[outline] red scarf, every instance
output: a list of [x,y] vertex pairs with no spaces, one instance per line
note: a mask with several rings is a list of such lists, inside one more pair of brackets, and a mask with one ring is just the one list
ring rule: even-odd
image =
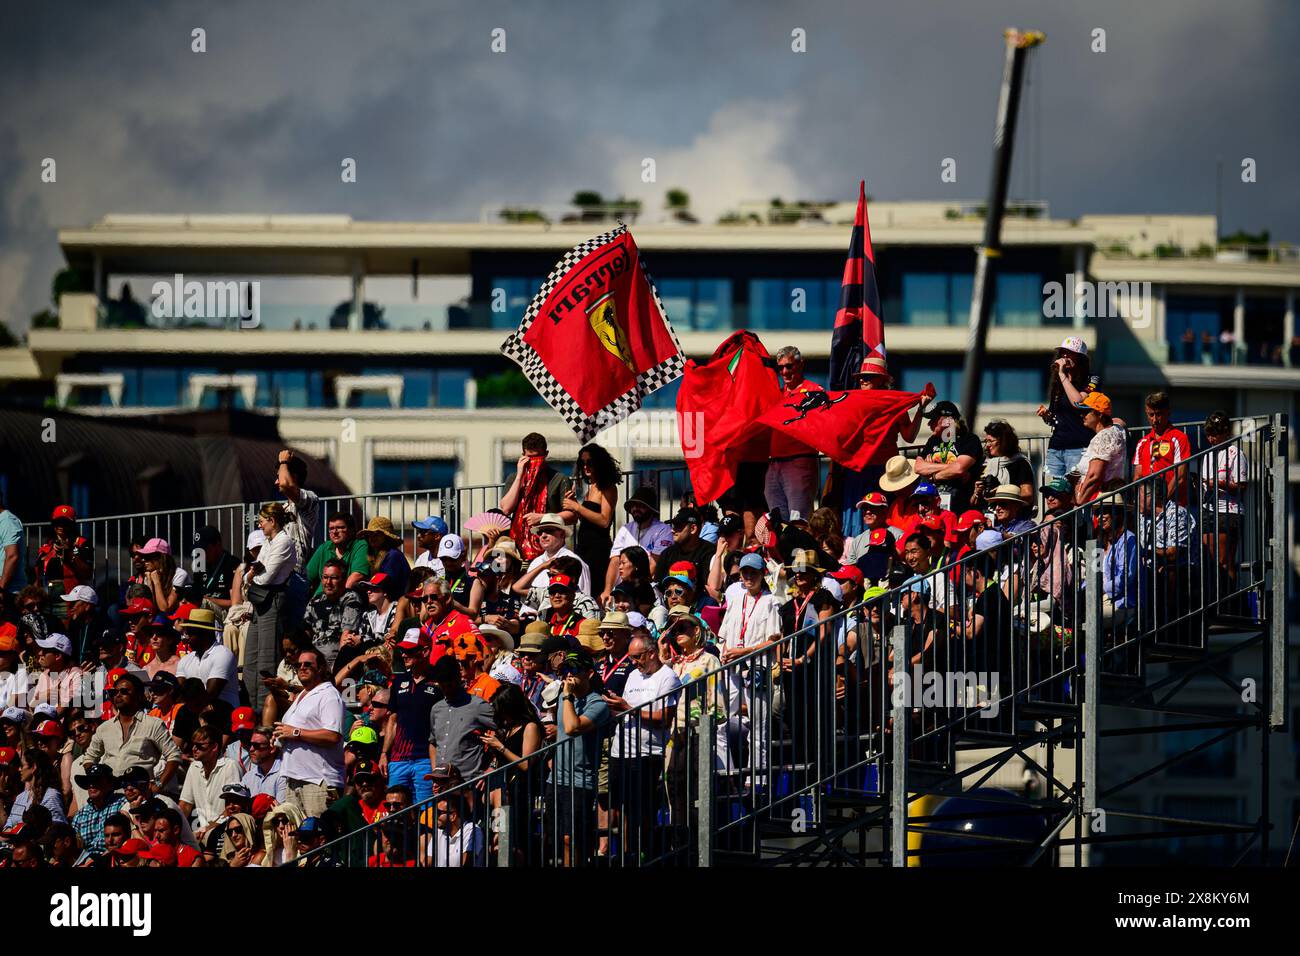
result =
[[511,520],[511,536],[521,547],[525,563],[529,562],[543,552],[543,548],[537,538],[536,534],[526,525],[525,516],[531,513],[542,513],[546,510],[547,486],[541,479],[545,460],[541,457],[530,457],[526,463],[519,481],[520,497]]

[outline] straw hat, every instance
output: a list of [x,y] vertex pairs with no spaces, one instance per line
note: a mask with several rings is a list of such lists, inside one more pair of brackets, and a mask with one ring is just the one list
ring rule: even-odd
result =
[[1021,494],[1018,486],[1013,484],[1004,484],[996,487],[988,499],[989,503],[1004,502],[1020,505],[1025,508],[1029,504]]
[[396,532],[390,518],[383,516],[377,516],[370,519],[365,530],[361,532],[361,536],[368,539],[375,535],[382,535],[394,542],[400,542],[401,538]]
[[601,620],[593,617],[582,621],[579,625],[577,639],[581,646],[594,654],[603,654],[605,650],[604,644],[600,636]]
[[885,471],[879,481],[879,485],[882,490],[888,492],[895,492],[907,487],[916,481],[919,477],[910,460],[900,454],[890,458],[885,465]]

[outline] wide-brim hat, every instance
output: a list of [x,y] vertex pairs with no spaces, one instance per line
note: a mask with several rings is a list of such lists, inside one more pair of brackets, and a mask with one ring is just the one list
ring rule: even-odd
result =
[[897,455],[890,458],[885,465],[885,470],[879,481],[880,488],[886,492],[895,492],[907,487],[917,481],[919,477],[914,468],[911,461],[902,455]]
[[515,647],[515,642],[513,636],[508,632],[503,629],[493,625],[486,624],[478,625],[478,630],[483,637],[488,637],[492,638],[506,651],[513,651]]
[[577,636],[579,644],[593,654],[603,654],[605,650],[604,644],[600,636],[600,621],[594,618],[583,620],[579,625]]
[[76,774],[73,779],[82,789],[87,789],[92,782],[103,782],[112,787],[116,787],[119,782],[118,778],[107,764],[92,764],[84,774]]
[[359,533],[361,537],[368,539],[373,536],[380,536],[385,537],[395,542],[401,542],[401,537],[397,533],[391,520],[384,516],[377,516],[370,519],[365,529]]
[[856,375],[861,376],[876,376],[888,378],[892,377],[888,370],[886,361],[883,357],[875,355],[865,357]]
[[[517,653],[524,654],[541,654],[545,637],[549,634],[549,628],[541,632],[531,630],[531,624],[517,646]],[[543,623],[542,627],[547,628]]]
[[1021,505],[1023,507],[1028,507],[1029,503],[1021,494],[1018,486],[1013,484],[998,485],[994,490],[987,500],[991,503],[1004,502]]
[[817,551],[810,549],[797,549],[792,552],[790,562],[785,566],[789,572],[796,574],[811,571],[819,572],[823,570]]
[[660,506],[658,490],[653,486],[641,486],[624,503],[625,510],[629,510],[634,503],[638,503],[658,514]]
[[533,531],[540,531],[546,528],[553,528],[563,532],[567,533],[568,528],[562,516],[556,513],[543,513],[533,527]]
[[631,631],[631,627],[627,613],[616,611],[611,611],[604,614],[600,621],[600,630],[623,631]]
[[217,629],[215,612],[205,608],[196,608],[191,610],[187,618],[178,622],[183,629],[200,629],[215,632]]
[[513,559],[518,564],[522,564],[522,556],[514,540],[507,537],[503,537],[497,539],[485,556],[490,557],[495,553],[499,553]]

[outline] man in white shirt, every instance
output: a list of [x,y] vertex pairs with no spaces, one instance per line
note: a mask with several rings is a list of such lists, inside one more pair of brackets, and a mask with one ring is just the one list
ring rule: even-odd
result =
[[275,739],[282,748],[281,771],[287,792],[286,802],[295,804],[307,817],[320,816],[342,787],[344,780],[344,748],[343,731],[347,714],[343,698],[328,676],[328,668],[323,654],[313,647],[299,651],[296,668],[303,690],[274,729]]
[[287,448],[279,453],[275,483],[277,490],[285,496],[284,508],[287,514],[294,518],[285,526],[297,544],[295,571],[304,572],[306,563],[313,551],[313,543],[320,516],[320,499],[315,493],[302,487],[307,477],[306,462]]
[[625,548],[635,546],[643,548],[649,555],[658,556],[675,542],[671,525],[659,519],[659,498],[656,488],[647,486],[638,489],[625,504],[630,520],[616,532],[610,551],[611,559],[605,571],[604,590],[601,596],[602,607],[606,602],[618,578],[618,558]]
[[437,825],[434,835],[434,856],[433,865],[438,868],[473,867],[486,865],[483,855],[484,841],[481,829],[473,820],[466,820],[464,816],[464,805],[461,796],[457,794],[439,801],[437,805]]
[[223,815],[225,806],[221,796],[223,786],[240,783],[241,776],[237,764],[221,754],[221,742],[218,734],[206,726],[200,726],[193,734],[191,745],[192,760],[186,773],[179,801],[180,809],[184,817],[192,820],[196,839],[201,843],[207,829]]
[[637,668],[629,674],[622,695],[606,692],[603,698],[616,717],[610,752],[609,781],[611,806],[623,808],[624,845],[634,860],[639,852],[650,853],[656,816],[661,802],[665,747],[669,728],[675,716],[680,681],[676,673],[661,660],[658,647],[649,637],[638,634],[629,642],[628,655]]
[[[577,560],[581,566],[578,584],[580,591],[591,596],[591,581],[590,570],[577,554],[565,546],[568,531],[562,517],[554,513],[543,514],[534,527],[535,531],[544,551],[530,562],[526,570],[530,571],[560,555],[568,556]],[[549,588],[549,573],[544,570],[531,581],[532,587]]]
[[437,516],[430,515],[421,520],[411,522],[417,533],[416,544],[417,555],[413,567],[430,567],[438,577],[444,576],[443,564],[436,555],[439,544],[443,536],[447,534],[448,528],[444,520]]
[[178,679],[197,678],[203,682],[211,700],[219,700],[233,709],[239,706],[237,661],[234,655],[217,637],[215,612],[207,609],[197,608],[191,611],[187,619],[179,623],[191,648],[191,653],[184,655],[177,664],[176,675]]

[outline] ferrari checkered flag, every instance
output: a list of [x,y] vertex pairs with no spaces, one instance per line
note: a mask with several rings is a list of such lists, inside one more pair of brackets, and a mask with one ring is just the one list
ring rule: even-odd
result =
[[503,342],[502,352],[519,364],[537,391],[564,417],[582,442],[590,441],[599,431],[616,424],[640,408],[644,397],[681,376],[684,363],[681,348],[627,226],[620,227],[575,246],[558,262],[526,310],[518,330]]

